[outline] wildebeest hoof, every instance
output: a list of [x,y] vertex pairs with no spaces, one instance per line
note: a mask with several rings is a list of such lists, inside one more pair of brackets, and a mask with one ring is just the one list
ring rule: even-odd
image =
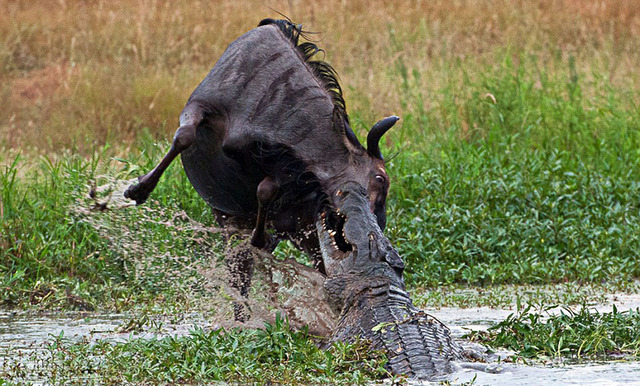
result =
[[238,322],[243,323],[247,322],[250,318],[250,310],[248,306],[248,303],[244,302],[234,302],[233,304],[234,316],[234,320]]
[[146,189],[145,185],[141,183],[137,183],[130,186],[126,189],[124,193],[124,197],[136,201],[136,205],[140,205],[144,203],[148,198],[150,193],[149,189]]

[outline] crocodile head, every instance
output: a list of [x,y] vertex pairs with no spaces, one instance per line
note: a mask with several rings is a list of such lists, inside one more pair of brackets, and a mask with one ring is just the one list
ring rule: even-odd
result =
[[401,294],[406,297],[405,287],[402,275],[404,263],[397,252],[382,232],[374,215],[370,209],[365,188],[356,183],[346,183],[337,190],[332,200],[333,206],[322,211],[318,217],[316,225],[321,254],[328,279],[327,286],[330,297],[337,305],[336,310],[341,310],[346,300],[353,297],[353,287],[346,293],[342,293],[348,283],[352,284],[359,281],[366,287],[375,282],[384,282],[391,292]]

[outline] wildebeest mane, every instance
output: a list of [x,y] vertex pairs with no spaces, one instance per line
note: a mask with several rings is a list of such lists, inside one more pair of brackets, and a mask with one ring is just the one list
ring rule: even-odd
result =
[[300,24],[295,24],[288,20],[278,20],[269,18],[261,21],[257,26],[270,25],[276,25],[280,30],[292,43],[296,49],[310,68],[317,79],[331,98],[334,108],[334,118],[339,117],[343,122],[334,122],[334,126],[342,129],[344,134],[349,136],[349,132],[344,132],[344,126],[349,124],[349,119],[346,110],[346,105],[342,93],[342,89],[339,83],[337,74],[334,68],[328,63],[323,60],[312,59],[316,54],[324,51],[318,47],[315,43],[308,41],[303,43],[299,43],[300,36],[308,40],[304,30]]

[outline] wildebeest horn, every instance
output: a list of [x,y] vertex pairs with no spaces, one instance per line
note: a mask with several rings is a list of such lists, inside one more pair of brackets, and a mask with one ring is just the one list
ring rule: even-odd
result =
[[400,118],[394,115],[394,116],[387,117],[377,122],[372,128],[369,133],[367,137],[367,151],[373,158],[383,159],[379,146],[379,142],[381,138]]

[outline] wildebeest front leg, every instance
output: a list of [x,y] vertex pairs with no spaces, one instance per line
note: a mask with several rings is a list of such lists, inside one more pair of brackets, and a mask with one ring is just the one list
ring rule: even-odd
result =
[[[253,251],[250,249],[241,249],[231,252],[228,256],[226,260],[230,281],[230,285],[233,289],[237,290],[243,301],[234,301],[233,305],[234,311],[234,317],[236,321],[245,322],[250,318],[247,300],[254,269],[254,264]],[[257,191],[257,196],[259,204],[256,225],[253,231],[250,242],[251,246],[261,249],[266,249],[269,245],[269,238],[266,232],[266,219],[268,208],[275,198],[279,189],[279,186],[274,178],[268,176],[263,179],[258,186]]]
[[184,110],[181,119],[181,125],[177,130],[173,139],[172,145],[169,151],[156,167],[150,172],[138,178],[138,183],[128,187],[124,194],[125,197],[136,201],[137,206],[143,204],[148,198],[150,194],[155,188],[160,178],[167,168],[180,153],[191,146],[195,140],[196,130],[203,118],[202,112],[196,108]]
[[243,249],[227,257],[226,262],[229,274],[231,288],[236,289],[244,301],[234,301],[233,305],[234,311],[234,320],[241,322],[246,322],[249,318],[249,313],[247,299],[252,277],[254,270],[254,263],[253,252],[249,249]]
[[[249,319],[248,305],[246,301],[248,297],[248,292],[250,287],[254,269],[254,260],[251,250],[244,249],[232,254],[227,257],[226,261],[229,273],[231,287],[237,291],[243,299],[243,301],[235,301],[233,305],[234,309],[234,317],[236,321],[244,322]],[[257,191],[257,196],[259,205],[256,223],[250,242],[252,246],[263,250],[269,246],[269,238],[266,232],[266,219],[268,208],[275,198],[277,194],[279,187],[274,178],[268,176],[264,178],[258,186]]]
[[256,223],[251,240],[251,245],[257,248],[263,249],[267,247],[268,243],[268,236],[266,232],[266,222],[267,212],[269,207],[275,198],[280,187],[273,177],[267,176],[260,183],[257,188],[258,210]]

